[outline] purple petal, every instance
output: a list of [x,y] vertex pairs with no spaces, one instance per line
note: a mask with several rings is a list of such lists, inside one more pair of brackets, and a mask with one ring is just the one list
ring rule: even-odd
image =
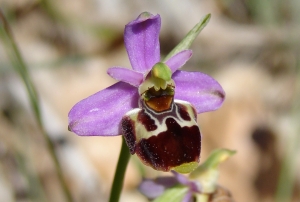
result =
[[176,179],[177,178],[171,177],[160,177],[154,180],[147,179],[143,180],[141,184],[139,186],[139,191],[147,197],[147,198],[152,199],[156,198],[162,194],[163,194],[166,189],[171,187],[177,184],[178,183]]
[[159,15],[144,17],[149,13],[142,13],[137,19],[131,22],[125,26],[124,39],[126,48],[132,68],[138,72],[145,73],[151,69],[154,64],[160,61],[159,31],[160,33],[161,20]]
[[218,109],[222,104],[225,98],[225,93],[219,83],[211,77],[203,73],[197,72],[187,72],[178,70],[174,73],[172,77],[175,82],[176,87],[175,92],[175,99],[187,101],[191,103],[196,109],[198,114],[201,113]]
[[189,186],[191,191],[195,193],[195,192],[200,193],[202,192],[202,186],[200,182],[198,181],[190,180]]
[[173,173],[178,182],[184,185],[189,185],[189,179],[185,176],[179,173],[177,173],[177,172],[172,170],[171,172]]
[[136,87],[137,87],[142,83],[143,79],[143,74],[132,70],[120,67],[111,67],[113,68],[109,68],[107,72],[111,77],[119,81],[124,81],[122,82],[128,83]]
[[190,59],[192,55],[192,51],[190,50],[184,50],[169,58],[166,62],[167,66],[171,69],[172,73],[173,73],[181,67]]
[[188,186],[190,187],[190,191],[195,192],[199,192],[200,194],[201,190],[201,184],[197,181],[191,180],[187,177],[186,176],[181,174],[177,172],[172,170],[173,171],[171,171],[177,180],[177,181],[183,185]]
[[189,190],[186,194],[182,200],[182,202],[192,202],[193,201],[192,198],[193,194],[192,191]]
[[112,136],[121,135],[120,131],[120,123],[123,115],[130,110],[134,108],[138,107],[137,100],[138,102],[138,93],[136,88],[126,83],[119,82],[79,102],[73,107],[69,113],[69,130],[79,135],[84,136]]

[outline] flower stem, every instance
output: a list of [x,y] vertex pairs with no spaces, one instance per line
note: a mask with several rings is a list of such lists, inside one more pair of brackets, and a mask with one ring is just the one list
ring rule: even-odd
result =
[[130,155],[128,147],[123,137],[122,140],[122,145],[116,170],[111,190],[109,202],[118,202],[120,197],[121,190],[122,190],[125,173],[130,157]]

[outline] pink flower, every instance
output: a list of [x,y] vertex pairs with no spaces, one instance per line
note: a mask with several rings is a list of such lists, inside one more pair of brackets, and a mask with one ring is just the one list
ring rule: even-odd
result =
[[[137,19],[132,21],[125,26],[124,40],[129,59],[131,63],[132,69],[117,67],[113,67],[108,70],[109,75],[119,81],[115,84],[90,96],[76,104],[69,113],[69,130],[81,136],[109,136],[124,135],[124,136],[132,154],[136,153],[137,150],[145,149],[146,146],[137,145],[153,135],[150,131],[148,134],[135,134],[140,132],[135,126],[137,120],[133,120],[130,116],[132,110],[139,108],[139,110],[133,113],[142,113],[141,110],[147,114],[147,107],[149,103],[145,105],[143,96],[152,86],[144,86],[151,76],[151,71],[156,64],[166,66],[170,70],[171,80],[165,83],[164,91],[168,89],[176,92],[171,95],[170,106],[176,106],[178,111],[181,105],[184,113],[187,110],[186,105],[192,109],[187,114],[195,126],[196,122],[196,113],[201,113],[218,109],[222,104],[225,98],[225,94],[220,84],[211,77],[205,74],[198,72],[189,72],[178,70],[181,67],[189,60],[192,55],[192,50],[184,50],[173,56],[164,63],[160,63],[160,51],[159,36],[161,20],[159,15],[153,15],[149,13],[142,13]],[[182,161],[177,165],[173,166],[161,165],[156,166],[154,156],[150,154],[149,158],[144,163],[151,166],[156,169],[166,171],[189,161]],[[198,154],[192,157],[197,163],[200,155],[201,139],[199,128],[198,131],[196,135],[199,143],[195,143]],[[155,119],[159,116],[163,117],[166,110],[162,110],[165,112],[155,112],[153,117],[149,119]],[[142,157],[141,151],[138,155],[141,159],[145,158],[145,151]],[[173,128],[176,124],[173,123],[168,125]],[[184,139],[174,139],[172,141],[181,141]],[[175,100],[181,100],[179,104]],[[182,150],[180,156],[184,155]],[[182,145],[177,142],[180,148]]]

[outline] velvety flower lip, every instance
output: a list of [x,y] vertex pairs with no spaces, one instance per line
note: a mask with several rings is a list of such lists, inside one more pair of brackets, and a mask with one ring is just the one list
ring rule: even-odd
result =
[[[132,68],[131,69],[120,67],[113,67],[108,70],[109,75],[119,81],[115,84],[84,99],[73,106],[69,113],[69,130],[79,135],[86,136],[112,136],[121,135],[120,122],[124,114],[132,109],[137,108],[139,99],[138,88],[154,65],[160,61],[160,52],[159,35],[161,23],[160,16],[147,13],[142,13],[139,17],[126,25],[124,32],[124,40],[126,49]],[[172,78],[175,82],[175,99],[187,101],[191,103],[196,109],[197,113],[201,113],[218,109],[222,104],[225,97],[225,92],[217,81],[205,74],[198,72],[187,72],[179,70],[192,56],[192,50],[183,50],[170,58],[165,63],[172,71]]]

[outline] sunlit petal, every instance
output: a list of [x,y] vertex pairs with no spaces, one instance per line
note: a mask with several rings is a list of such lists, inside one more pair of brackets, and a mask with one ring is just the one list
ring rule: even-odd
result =
[[180,52],[173,56],[169,59],[166,62],[167,66],[171,69],[172,73],[173,73],[178,69],[184,65],[191,57],[192,55],[192,51],[190,50],[184,50]]
[[153,199],[163,194],[166,189],[178,184],[178,183],[177,179],[172,176],[166,176],[164,177],[159,177],[154,180],[148,179],[143,180],[141,184],[139,186],[139,191],[143,194],[149,199]]
[[143,79],[143,74],[130,69],[119,67],[111,67],[113,68],[109,68],[107,72],[111,77],[119,81],[124,81],[122,82],[128,83],[136,87],[137,87],[142,83]]
[[154,15],[147,13],[142,13],[137,19],[131,22],[125,26],[124,40],[126,48],[132,68],[137,71],[144,73],[150,70],[155,63],[159,62],[160,58],[159,31],[160,33],[161,20],[159,15]]
[[120,124],[122,117],[125,113],[133,108],[138,107],[137,100],[138,102],[138,93],[136,88],[126,83],[122,82],[119,82],[95,94],[90,96],[83,100],[79,102],[73,107],[69,113],[69,130],[79,135],[84,136],[110,136],[121,135],[120,128]]
[[187,72],[178,70],[174,73],[172,77],[176,84],[175,99],[187,101],[191,103],[196,109],[198,114],[201,113],[218,109],[222,104],[225,98],[225,93],[223,89],[218,82],[211,77],[203,73],[199,72]]

